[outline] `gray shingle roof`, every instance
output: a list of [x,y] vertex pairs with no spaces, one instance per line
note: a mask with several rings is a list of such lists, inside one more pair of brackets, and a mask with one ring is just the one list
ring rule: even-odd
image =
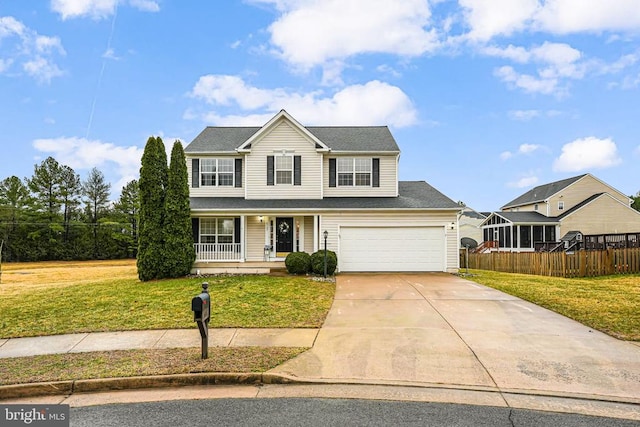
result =
[[190,144],[185,147],[185,153],[222,152],[232,152],[246,141],[261,128],[259,127],[206,127]]
[[[334,151],[347,151],[400,152],[399,148],[387,126],[357,126],[355,127],[305,127],[308,131]],[[185,149],[185,153],[228,152],[233,152],[253,135],[262,128],[258,127],[206,127]]]
[[516,224],[537,223],[550,223],[557,224],[558,222],[557,218],[551,217],[547,217],[538,212],[533,211],[517,212],[513,212],[501,211],[499,212],[495,212],[495,214],[499,215],[511,222]]
[[256,210],[260,209],[269,210],[289,210],[312,209],[322,210],[363,209],[371,210],[404,209],[461,209],[458,204],[424,181],[401,181],[399,185],[399,197],[333,197],[321,199],[289,199],[261,200],[238,198],[204,197],[192,197],[190,201],[192,210]]
[[537,202],[541,202],[577,181],[588,174],[584,174],[578,176],[538,186],[530,190],[508,203],[504,205],[501,209],[529,204]]

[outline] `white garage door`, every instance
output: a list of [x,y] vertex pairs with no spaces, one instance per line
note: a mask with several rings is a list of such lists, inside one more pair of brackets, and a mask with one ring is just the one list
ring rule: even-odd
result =
[[340,227],[340,252],[338,256],[340,271],[363,271],[443,271],[445,254],[444,233],[443,227]]

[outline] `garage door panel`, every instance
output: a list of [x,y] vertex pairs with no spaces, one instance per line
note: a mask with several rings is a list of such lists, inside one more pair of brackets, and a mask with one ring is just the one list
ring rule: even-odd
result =
[[340,247],[339,262],[341,271],[444,271],[444,231],[442,227],[342,227],[340,233]]

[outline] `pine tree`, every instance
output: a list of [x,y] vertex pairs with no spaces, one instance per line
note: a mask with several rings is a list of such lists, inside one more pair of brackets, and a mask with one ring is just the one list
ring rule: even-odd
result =
[[88,214],[88,218],[92,228],[93,248],[93,259],[100,258],[98,250],[98,234],[99,220],[103,213],[108,209],[110,190],[111,185],[105,181],[103,173],[94,167],[90,172],[86,180],[82,184],[82,192],[85,198],[86,209]]
[[150,137],[146,144],[142,158],[139,183],[140,205],[139,246],[137,259],[138,273],[140,280],[145,281],[164,277],[164,235],[163,228],[165,224],[165,197],[168,180],[167,162],[165,149],[161,138]]
[[185,156],[182,145],[179,141],[175,141],[172,149],[170,166],[168,176],[168,184],[165,202],[165,224],[164,231],[165,253],[165,271],[166,277],[180,277],[188,275],[195,260],[190,212],[188,178]]
[[136,257],[138,246],[138,236],[139,220],[140,200],[137,180],[132,180],[123,187],[119,200],[114,203],[114,213],[118,221],[127,224],[122,240],[126,240],[127,251],[128,257]]

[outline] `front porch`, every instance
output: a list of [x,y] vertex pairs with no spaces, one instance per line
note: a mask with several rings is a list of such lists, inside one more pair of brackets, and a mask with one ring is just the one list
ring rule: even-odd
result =
[[267,265],[284,266],[283,261],[290,252],[304,251],[310,253],[318,251],[320,239],[321,215],[298,215],[290,214],[262,215],[201,216],[192,218],[194,245],[196,260],[193,270],[224,272],[243,268],[237,264],[253,264],[247,270],[264,272]]
[[284,261],[263,262],[219,262],[213,263],[196,261],[192,268],[192,274],[200,275],[217,274],[269,274],[282,271],[286,271],[286,267]]

